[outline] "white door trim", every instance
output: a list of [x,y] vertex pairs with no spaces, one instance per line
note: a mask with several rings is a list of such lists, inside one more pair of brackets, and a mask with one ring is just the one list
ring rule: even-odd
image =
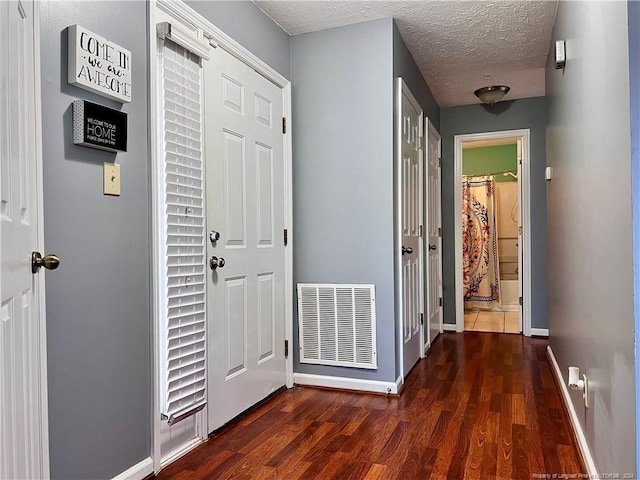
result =
[[[287,119],[286,132],[283,136],[283,148],[285,172],[285,228],[288,232],[288,242],[285,251],[285,338],[289,343],[289,355],[285,362],[286,386],[290,389],[293,385],[293,290],[292,173],[291,82],[180,0],[151,0],[148,15],[149,21],[148,26],[150,54],[149,59],[150,84],[149,89],[149,116],[151,123],[149,139],[152,164],[151,173],[152,213],[152,291],[153,331],[154,387],[152,411],[153,438],[152,447],[152,457],[156,474],[162,468],[160,447],[161,443],[160,433],[161,423],[160,417],[159,378],[159,341],[157,324],[159,301],[159,273],[154,264],[158,254],[159,236],[158,214],[162,199],[158,198],[159,164],[158,152],[156,147],[159,136],[159,127],[152,120],[159,118],[160,106],[157,101],[158,88],[155,73],[158,52],[157,48],[156,19],[161,13],[188,27],[202,39],[224,49],[282,89],[284,111]],[[200,421],[197,426],[199,436],[204,441],[208,438],[206,413],[200,413]]]
[[471,141],[509,139],[522,139],[522,158],[520,186],[522,202],[520,206],[523,231],[521,247],[523,267],[519,275],[520,289],[523,297],[522,318],[523,335],[531,337],[531,228],[530,205],[530,175],[531,171],[530,158],[530,129],[525,129],[512,130],[458,135],[454,135],[454,173],[453,177],[454,205],[455,259],[456,332],[464,332],[464,312],[463,285],[460,280],[462,273],[462,207],[462,143]]
[[[42,133],[42,105],[41,82],[40,25],[40,3],[34,0],[34,55],[36,59],[34,63],[34,77],[35,137],[37,204],[38,208],[37,221],[37,244],[39,252],[45,252],[44,237],[44,207]],[[40,383],[41,429],[42,437],[41,441],[43,478],[49,478],[50,472],[48,390],[47,343],[45,284],[45,275],[40,275],[38,282],[38,294],[40,333]]]

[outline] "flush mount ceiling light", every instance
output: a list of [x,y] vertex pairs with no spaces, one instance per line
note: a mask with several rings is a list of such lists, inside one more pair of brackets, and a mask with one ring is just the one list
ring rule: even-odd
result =
[[488,86],[477,89],[474,93],[483,103],[487,104],[492,105],[500,101],[509,91],[510,87],[502,85],[497,86]]

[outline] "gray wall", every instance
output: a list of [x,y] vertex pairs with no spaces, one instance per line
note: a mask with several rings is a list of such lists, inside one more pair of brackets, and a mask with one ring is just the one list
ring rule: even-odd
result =
[[184,2],[236,41],[286,78],[290,80],[290,37],[257,7],[252,1],[219,1],[189,0]]
[[549,319],[550,343],[566,382],[567,365],[577,365],[590,379],[590,404],[587,410],[582,403],[581,392],[570,392],[571,397],[599,472],[636,473],[635,427],[633,266],[632,261],[632,209],[629,86],[629,59],[626,2],[560,2],[552,40],[566,40],[567,63],[564,71],[554,69],[548,59],[546,81],[549,103],[547,137],[547,162],[553,169],[554,177],[548,186]]
[[531,254],[532,260],[531,272],[532,284],[532,328],[547,328],[547,249],[546,245],[547,229],[546,184],[544,177],[546,151],[545,153],[546,97],[537,97],[506,102],[502,102],[491,108],[480,105],[474,105],[445,108],[441,109],[442,165],[442,210],[443,232],[443,292],[444,324],[455,324],[455,288],[456,274],[455,270],[454,197],[454,135],[518,129],[530,129],[531,177],[531,200],[530,205],[532,236]]
[[378,369],[374,371],[299,364],[297,318],[294,324],[294,372],[390,381],[395,381],[394,334],[393,189],[393,48],[392,19],[383,19],[371,22],[291,37],[294,134],[293,135],[294,284],[307,282],[332,283],[371,283],[376,284]]
[[[61,2],[41,2],[41,36],[45,241],[46,251],[57,253],[61,258],[61,268],[47,274],[47,332],[51,474],[54,479],[95,479],[112,478],[150,455],[152,430],[151,421],[152,393],[150,263],[151,240],[150,163],[148,147],[147,2]],[[125,106],[67,84],[66,26],[79,24],[132,51],[133,101]],[[194,5],[210,20],[285,76],[289,76],[289,37],[250,2],[232,2],[228,5],[216,3]],[[128,152],[117,155],[72,145],[71,137],[71,101],[81,98],[128,112]],[[103,162],[121,163],[121,197],[102,196]]]
[[[82,2],[46,2],[41,4],[41,44],[45,241],[46,251],[60,254],[60,269],[46,274],[47,330],[51,477],[62,479],[111,478],[150,455],[151,435],[151,343],[149,227],[150,217],[149,168],[147,141],[147,61],[146,4],[141,2],[95,2],[89,8]],[[66,26],[79,24],[132,51],[132,102],[124,106],[67,84]],[[73,145],[71,137],[71,102],[79,97],[121,110],[128,114],[128,152],[116,155]],[[111,197],[102,195],[103,163],[115,161],[121,165],[121,197]]]

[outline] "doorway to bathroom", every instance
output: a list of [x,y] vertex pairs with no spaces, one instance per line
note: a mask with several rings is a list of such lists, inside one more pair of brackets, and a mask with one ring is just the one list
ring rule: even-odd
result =
[[508,333],[530,335],[530,307],[526,304],[530,294],[529,215],[529,130],[520,130],[455,136],[455,204],[456,262],[456,330]]

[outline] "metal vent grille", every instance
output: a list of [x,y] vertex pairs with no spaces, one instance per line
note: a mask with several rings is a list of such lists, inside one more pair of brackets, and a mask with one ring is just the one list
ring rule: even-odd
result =
[[373,369],[377,368],[375,314],[375,285],[318,284],[298,284],[298,308],[300,348],[300,362],[305,363]]

